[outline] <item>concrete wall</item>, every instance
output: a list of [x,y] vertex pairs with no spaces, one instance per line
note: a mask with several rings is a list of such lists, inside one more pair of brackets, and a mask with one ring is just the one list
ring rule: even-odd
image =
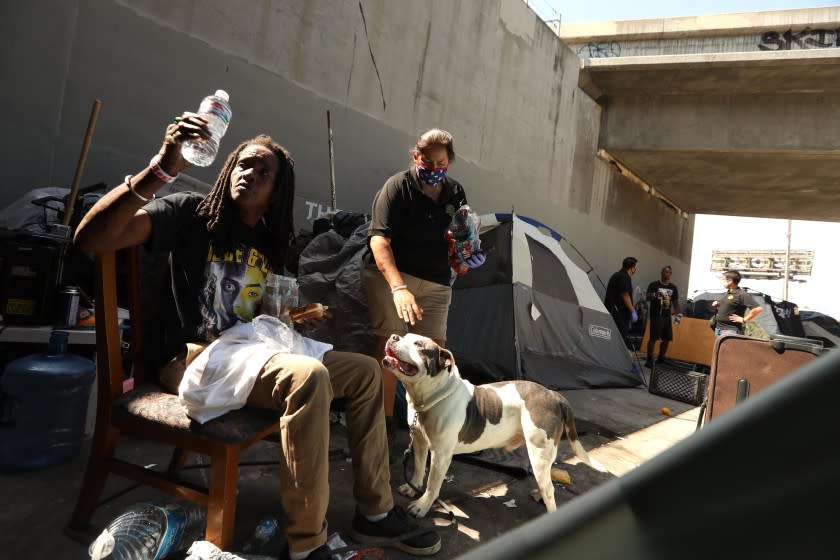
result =
[[[595,158],[601,109],[577,88],[578,57],[520,0],[396,2],[388,0],[272,0],[236,2],[221,0],[163,2],[156,0],[34,0],[27,3],[3,3],[0,29],[9,47],[0,54],[0,74],[5,85],[0,98],[7,110],[0,154],[0,205],[4,206],[33,187],[71,184],[92,101],[97,97],[103,104],[81,186],[100,181],[117,185],[125,174],[141,168],[158,149],[166,123],[185,110],[194,110],[202,97],[220,87],[230,92],[234,118],[221,148],[225,152],[257,132],[268,132],[291,150],[297,162],[298,194],[297,226],[305,227],[329,201],[326,111],[332,111],[338,208],[367,212],[373,195],[388,176],[408,166],[408,152],[420,130],[438,125],[453,132],[458,158],[450,173],[465,185],[471,204],[480,212],[515,210],[543,221],[569,237],[605,280],[627,254],[635,254],[645,262],[674,265],[676,281],[687,280],[692,222],[661,217],[659,203],[634,186],[622,185],[616,173]],[[219,160],[210,168],[189,170],[193,177],[211,183],[222,164]],[[656,278],[640,275],[640,284]]]

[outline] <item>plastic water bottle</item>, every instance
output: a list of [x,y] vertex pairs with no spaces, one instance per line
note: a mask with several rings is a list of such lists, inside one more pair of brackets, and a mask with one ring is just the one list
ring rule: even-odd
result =
[[253,534],[243,546],[243,552],[250,552],[260,550],[276,535],[278,524],[277,518],[271,517],[266,517],[259,522],[256,527]]
[[197,166],[204,167],[212,164],[217,154],[219,142],[226,132],[232,113],[229,103],[229,94],[223,90],[217,90],[214,95],[208,96],[203,99],[197,113],[208,120],[208,127],[211,133],[211,137],[207,139],[188,140],[183,143],[182,154],[187,161]]
[[191,545],[193,541],[203,538],[206,521],[206,508],[192,502],[137,503],[112,521],[90,546],[88,550],[91,560],[155,560],[164,558],[176,551],[185,549]]

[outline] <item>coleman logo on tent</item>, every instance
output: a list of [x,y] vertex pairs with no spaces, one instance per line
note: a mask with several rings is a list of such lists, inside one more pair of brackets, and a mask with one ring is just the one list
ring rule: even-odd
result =
[[590,336],[604,339],[611,340],[611,329],[605,327],[594,325],[589,325],[589,332]]

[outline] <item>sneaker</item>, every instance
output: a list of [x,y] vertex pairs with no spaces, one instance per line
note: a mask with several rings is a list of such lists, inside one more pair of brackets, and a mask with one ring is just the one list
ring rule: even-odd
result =
[[320,546],[311,552],[306,558],[306,560],[328,560],[332,557],[333,553],[327,544],[325,544]]
[[[305,560],[328,560],[332,557],[333,553],[327,544],[323,544],[308,554]],[[280,556],[280,560],[290,559],[290,553],[288,547],[286,547],[285,552],[285,556],[283,555]]]
[[406,512],[400,506],[395,506],[384,519],[377,522],[371,522],[364,516],[357,512],[352,521],[352,535],[355,540],[361,543],[370,543],[390,539],[394,539],[410,533],[415,533],[407,538],[393,542],[388,545],[413,555],[425,556],[437,553],[441,547],[441,539],[435,530],[422,531],[419,525],[410,520]]

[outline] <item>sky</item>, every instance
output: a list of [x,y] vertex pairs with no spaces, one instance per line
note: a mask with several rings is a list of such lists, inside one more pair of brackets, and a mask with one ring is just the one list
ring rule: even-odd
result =
[[561,23],[577,23],[687,16],[803,8],[834,6],[838,5],[838,1],[802,0],[708,0],[689,2],[683,2],[671,0],[603,0],[591,2],[576,0],[526,0],[527,4],[544,20],[552,20],[561,19]]

